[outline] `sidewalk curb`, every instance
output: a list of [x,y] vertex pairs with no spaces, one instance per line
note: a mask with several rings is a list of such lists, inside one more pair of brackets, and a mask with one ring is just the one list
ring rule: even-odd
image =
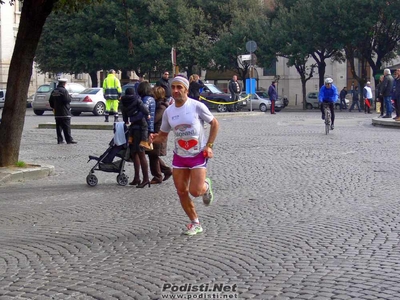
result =
[[391,127],[396,128],[400,128],[400,122],[396,121],[391,118],[387,118],[383,119],[384,118],[377,118],[377,117],[372,119],[372,125],[376,126]]
[[[101,124],[97,123],[93,123],[91,124],[87,123],[83,124],[84,123],[78,124],[80,123],[76,124],[71,123],[71,129],[75,129],[92,130],[113,130],[113,123]],[[47,122],[49,123],[46,123],[38,124],[38,129],[55,129],[56,127],[55,123]]]
[[39,165],[31,164],[32,167],[21,168],[19,167],[0,167],[0,186],[5,183],[12,182],[23,182],[27,180],[33,180],[42,178],[47,177],[54,174],[55,167],[51,165]]
[[[113,130],[113,122],[109,122],[111,123],[71,123],[71,129],[95,130]],[[244,116],[248,116],[263,115],[266,113],[262,112],[258,112],[260,111],[255,112],[239,111],[241,112],[229,113],[217,113],[213,115],[217,118],[226,117]],[[40,129],[55,129],[55,122],[49,122],[45,123],[39,123],[37,128]]]

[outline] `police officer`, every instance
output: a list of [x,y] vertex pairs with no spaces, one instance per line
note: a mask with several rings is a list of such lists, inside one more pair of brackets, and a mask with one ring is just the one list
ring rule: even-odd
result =
[[55,116],[57,139],[59,145],[64,143],[62,132],[64,133],[65,141],[69,144],[76,144],[71,135],[71,129],[70,124],[71,116],[70,107],[71,97],[65,87],[67,79],[59,79],[57,87],[52,92],[49,101],[50,105],[53,110]]
[[104,97],[106,100],[105,118],[105,122],[109,122],[109,115],[114,115],[114,122],[118,122],[118,108],[119,100],[122,91],[120,81],[115,75],[117,73],[112,68],[109,72],[108,76],[104,79],[103,83],[103,87]]

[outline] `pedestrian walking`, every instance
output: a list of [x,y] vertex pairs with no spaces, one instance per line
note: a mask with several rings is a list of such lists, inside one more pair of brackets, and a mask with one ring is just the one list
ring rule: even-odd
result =
[[363,90],[364,105],[364,109],[365,113],[371,114],[371,112],[370,108],[373,107],[373,98],[372,91],[370,86],[370,82],[369,80],[366,84],[366,85]]
[[361,112],[361,110],[359,100],[359,91],[358,86],[355,86],[354,90],[352,94],[352,104],[349,110],[350,113],[357,105],[357,107],[359,112]]
[[340,111],[342,111],[342,109],[347,109],[346,99],[347,91],[347,87],[343,87],[343,88],[340,92],[339,96],[340,100]]
[[[203,231],[194,204],[190,196],[197,197],[202,196],[204,205],[210,205],[214,199],[211,180],[206,177],[207,160],[213,157],[213,146],[218,132],[219,124],[215,117],[210,112],[206,105],[199,101],[194,100],[188,97],[189,81],[182,76],[176,76],[171,83],[172,95],[175,101],[165,111],[163,115],[161,127],[159,132],[150,136],[154,143],[166,142],[170,131],[174,131],[173,177],[175,186],[182,206],[191,223],[187,226],[186,235],[194,235]],[[211,124],[208,140],[204,131],[203,122]]]
[[122,92],[121,85],[119,79],[115,76],[116,72],[112,68],[109,72],[108,76],[104,79],[103,84],[103,89],[104,97],[106,100],[105,118],[105,122],[109,122],[109,115],[114,115],[114,122],[118,122],[118,106],[120,97]]
[[53,110],[55,118],[57,139],[58,144],[63,144],[64,140],[62,134],[64,134],[65,141],[69,144],[76,144],[71,135],[71,128],[70,124],[71,120],[71,114],[70,107],[71,97],[65,87],[68,79],[59,79],[57,87],[52,91],[49,101],[50,106]]

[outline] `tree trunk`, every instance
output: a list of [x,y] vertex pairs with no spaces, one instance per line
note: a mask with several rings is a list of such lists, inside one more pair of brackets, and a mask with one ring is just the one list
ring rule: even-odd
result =
[[[189,81],[190,76],[193,74],[194,74],[193,67],[195,65],[189,65],[187,68],[187,77]],[[199,76],[202,74],[198,74]]]
[[98,84],[97,71],[92,71],[89,73],[90,79],[91,77],[92,87],[98,87]]
[[303,77],[301,78],[302,92],[303,106],[303,110],[306,110],[307,109],[306,96],[306,84],[307,80]]
[[319,88],[321,88],[324,84],[325,76],[326,64],[324,60],[326,58],[321,58],[321,62],[318,65],[319,81]]
[[9,71],[7,85],[7,89],[2,120],[0,126],[0,167],[13,165],[18,161],[19,155],[21,138],[23,129],[26,110],[26,101],[30,80],[32,73],[32,67],[35,53],[42,31],[46,19],[51,12],[54,4],[58,0],[43,0],[39,1],[24,1],[22,9],[19,27]]

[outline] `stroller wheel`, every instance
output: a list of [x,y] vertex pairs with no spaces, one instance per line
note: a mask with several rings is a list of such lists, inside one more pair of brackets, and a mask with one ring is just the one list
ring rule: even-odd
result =
[[86,177],[86,181],[89,186],[93,186],[92,187],[97,185],[98,181],[97,177],[95,175],[91,174],[90,174]]
[[122,175],[118,175],[117,178],[117,183],[122,186],[126,186],[128,183],[128,176],[124,175],[126,174],[120,174]]

